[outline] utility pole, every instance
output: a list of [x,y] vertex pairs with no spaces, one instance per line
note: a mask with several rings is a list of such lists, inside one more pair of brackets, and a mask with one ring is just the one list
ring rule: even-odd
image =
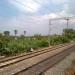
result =
[[68,28],[69,22],[69,18],[66,19],[67,23],[67,30]]
[[48,41],[50,47],[50,42],[51,30],[51,20],[49,18],[49,30]]

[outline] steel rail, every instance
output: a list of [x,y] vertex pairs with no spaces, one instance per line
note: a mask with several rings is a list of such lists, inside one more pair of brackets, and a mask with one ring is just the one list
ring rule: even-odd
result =
[[37,50],[33,52],[30,52],[25,54],[25,53],[20,55],[9,57],[5,57],[2,59],[1,57],[0,63],[14,59],[25,56],[33,54],[39,52],[46,50],[50,48],[51,49],[54,47],[58,46],[62,46],[67,45],[67,43],[65,44],[57,45],[52,47],[42,48],[44,49]]
[[36,52],[30,55],[21,56],[21,57],[13,59],[9,59],[7,62],[7,60],[1,63],[0,64],[0,69],[4,67],[7,67],[8,66],[19,62],[33,57],[46,53],[57,49],[68,45],[68,44],[64,45],[59,45],[53,48],[48,48],[44,50]]

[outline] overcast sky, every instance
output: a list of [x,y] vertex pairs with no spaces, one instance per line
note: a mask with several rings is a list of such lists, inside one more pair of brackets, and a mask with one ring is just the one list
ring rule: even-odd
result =
[[[49,22],[49,18],[56,18],[63,17],[74,16],[75,14],[75,0],[0,0],[0,31],[2,32],[6,30],[7,30],[11,31],[11,34],[13,34],[13,30],[17,29],[19,34],[23,34],[24,29],[25,30],[27,31],[27,35],[39,34],[43,34],[44,35],[48,34],[49,24],[48,26]],[[61,33],[62,29],[66,27],[66,21],[62,21],[64,20],[60,21],[52,21],[51,32],[52,33]],[[72,26],[72,24],[73,26],[75,21],[73,20],[71,20],[71,22],[73,21],[73,24],[71,23],[71,27],[75,28]]]

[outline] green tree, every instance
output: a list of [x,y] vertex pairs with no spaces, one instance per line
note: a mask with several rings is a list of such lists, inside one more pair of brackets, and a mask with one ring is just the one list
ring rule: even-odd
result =
[[24,31],[24,37],[26,35],[26,31]]
[[4,35],[6,36],[10,36],[10,32],[8,31],[4,31]]
[[17,36],[18,31],[16,30],[14,30],[15,37],[16,36]]
[[72,39],[75,38],[75,30],[71,29],[65,29],[64,28],[63,33],[64,36],[70,38],[68,39]]
[[41,34],[35,34],[34,37],[38,39],[41,39],[42,38]]

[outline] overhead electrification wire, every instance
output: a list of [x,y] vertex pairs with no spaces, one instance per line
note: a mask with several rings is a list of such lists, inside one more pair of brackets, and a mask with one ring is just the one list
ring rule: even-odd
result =
[[[19,2],[18,0],[14,0],[15,2],[19,4],[25,6],[23,7],[27,7],[31,9],[31,10],[35,10],[29,6],[27,6],[23,3]],[[32,23],[31,21],[30,23]],[[36,24],[37,24],[37,23],[36,22]]]
[[27,6],[23,3],[18,1],[19,0],[14,0],[15,2],[19,4],[25,6],[23,7],[27,7],[33,10],[35,10],[29,6]]
[[[47,7],[45,5],[43,9],[45,9],[50,12],[50,9]],[[43,4],[36,0],[33,1],[39,4],[39,5],[43,5]]]
[[[50,18],[50,20],[60,20],[65,19],[66,20],[71,18],[75,18],[75,16],[69,17],[63,17],[60,15],[59,14],[60,18]],[[24,6],[25,7],[27,7],[33,10],[35,10],[29,6],[27,6],[23,3],[22,3],[17,0],[13,0],[16,2]],[[36,0],[33,1],[41,5],[41,3]],[[43,8],[46,9],[49,11],[49,10],[51,10],[46,7]]]
[[[75,18],[75,16],[69,17],[62,17],[61,15],[57,15],[61,17],[59,18],[52,18],[54,19],[50,18],[49,19],[50,21],[55,20],[66,20],[67,22],[67,27],[68,25],[69,20]],[[31,10],[35,10],[29,6],[27,6],[23,3],[20,2],[16,0],[13,0],[16,2],[24,6],[25,7],[27,7],[31,9]],[[39,1],[35,0],[33,1],[41,5],[41,3]],[[46,7],[43,8],[49,11],[49,10],[51,10]]]

